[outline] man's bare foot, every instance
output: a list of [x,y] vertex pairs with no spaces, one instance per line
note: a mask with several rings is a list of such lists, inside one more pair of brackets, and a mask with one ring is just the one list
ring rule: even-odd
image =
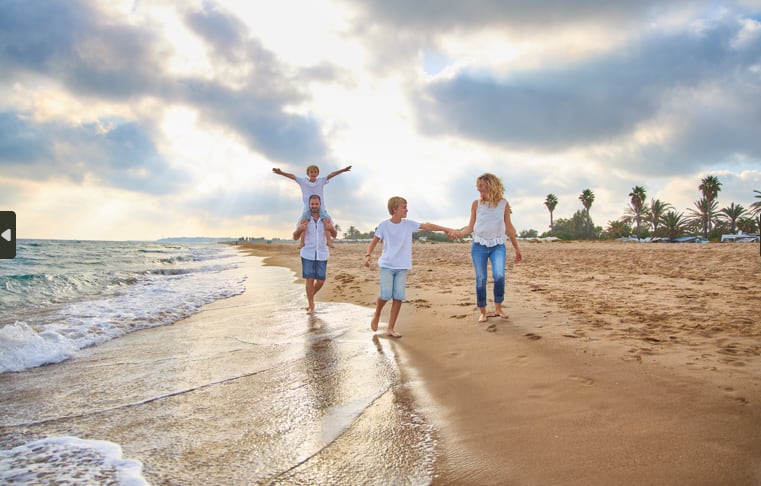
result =
[[374,332],[378,330],[378,327],[380,316],[376,314],[373,318],[370,326],[372,331]]
[[400,338],[403,336],[397,332],[393,330],[389,330],[383,335],[390,337],[396,338]]
[[478,320],[479,323],[483,323],[487,322],[487,318],[488,319],[486,314],[480,314]]

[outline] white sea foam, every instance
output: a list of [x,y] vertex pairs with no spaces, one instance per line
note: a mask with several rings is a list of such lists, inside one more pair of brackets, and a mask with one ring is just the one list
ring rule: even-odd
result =
[[0,451],[0,483],[5,484],[85,484],[99,484],[116,483],[126,486],[142,486],[148,484],[142,475],[142,465],[140,461],[122,458],[122,450],[120,446],[111,442],[96,440],[85,440],[74,437],[55,437],[35,441],[7,450]]

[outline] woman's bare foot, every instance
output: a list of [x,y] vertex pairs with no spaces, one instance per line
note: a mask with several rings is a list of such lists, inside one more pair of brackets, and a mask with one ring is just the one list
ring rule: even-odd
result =
[[497,304],[495,307],[494,315],[501,318],[505,319],[509,318],[509,315],[502,309],[501,305]]

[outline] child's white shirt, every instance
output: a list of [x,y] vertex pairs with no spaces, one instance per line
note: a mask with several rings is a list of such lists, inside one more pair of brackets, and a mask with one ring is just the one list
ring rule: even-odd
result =
[[379,224],[375,234],[383,243],[382,254],[378,261],[379,266],[391,269],[408,269],[412,268],[412,234],[420,228],[421,223],[412,220],[402,219],[400,223],[394,223],[389,220],[385,220]]

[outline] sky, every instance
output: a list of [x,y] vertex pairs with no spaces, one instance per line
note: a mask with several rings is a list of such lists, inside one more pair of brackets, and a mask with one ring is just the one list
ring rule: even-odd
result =
[[352,170],[333,178],[325,189],[325,205],[339,227],[371,231],[388,216],[386,201],[393,195],[407,198],[410,219],[459,228],[467,224],[479,174],[491,171],[503,180],[517,230],[549,230],[548,193],[558,197],[554,218],[569,218],[582,207],[579,196],[586,188],[596,194],[590,213],[595,224],[603,227],[624,215],[634,186],[686,213],[701,196],[698,185],[709,174],[720,180],[719,207],[756,202],[754,190],[761,190],[761,0],[713,1],[609,0],[438,0],[433,2],[401,0],[182,0],[0,0],[0,209],[16,211],[17,238],[112,240],[147,240],[180,236],[289,238],[303,207],[298,185],[271,172],[274,167],[302,176],[310,163],[320,166],[321,176],[351,164]]

